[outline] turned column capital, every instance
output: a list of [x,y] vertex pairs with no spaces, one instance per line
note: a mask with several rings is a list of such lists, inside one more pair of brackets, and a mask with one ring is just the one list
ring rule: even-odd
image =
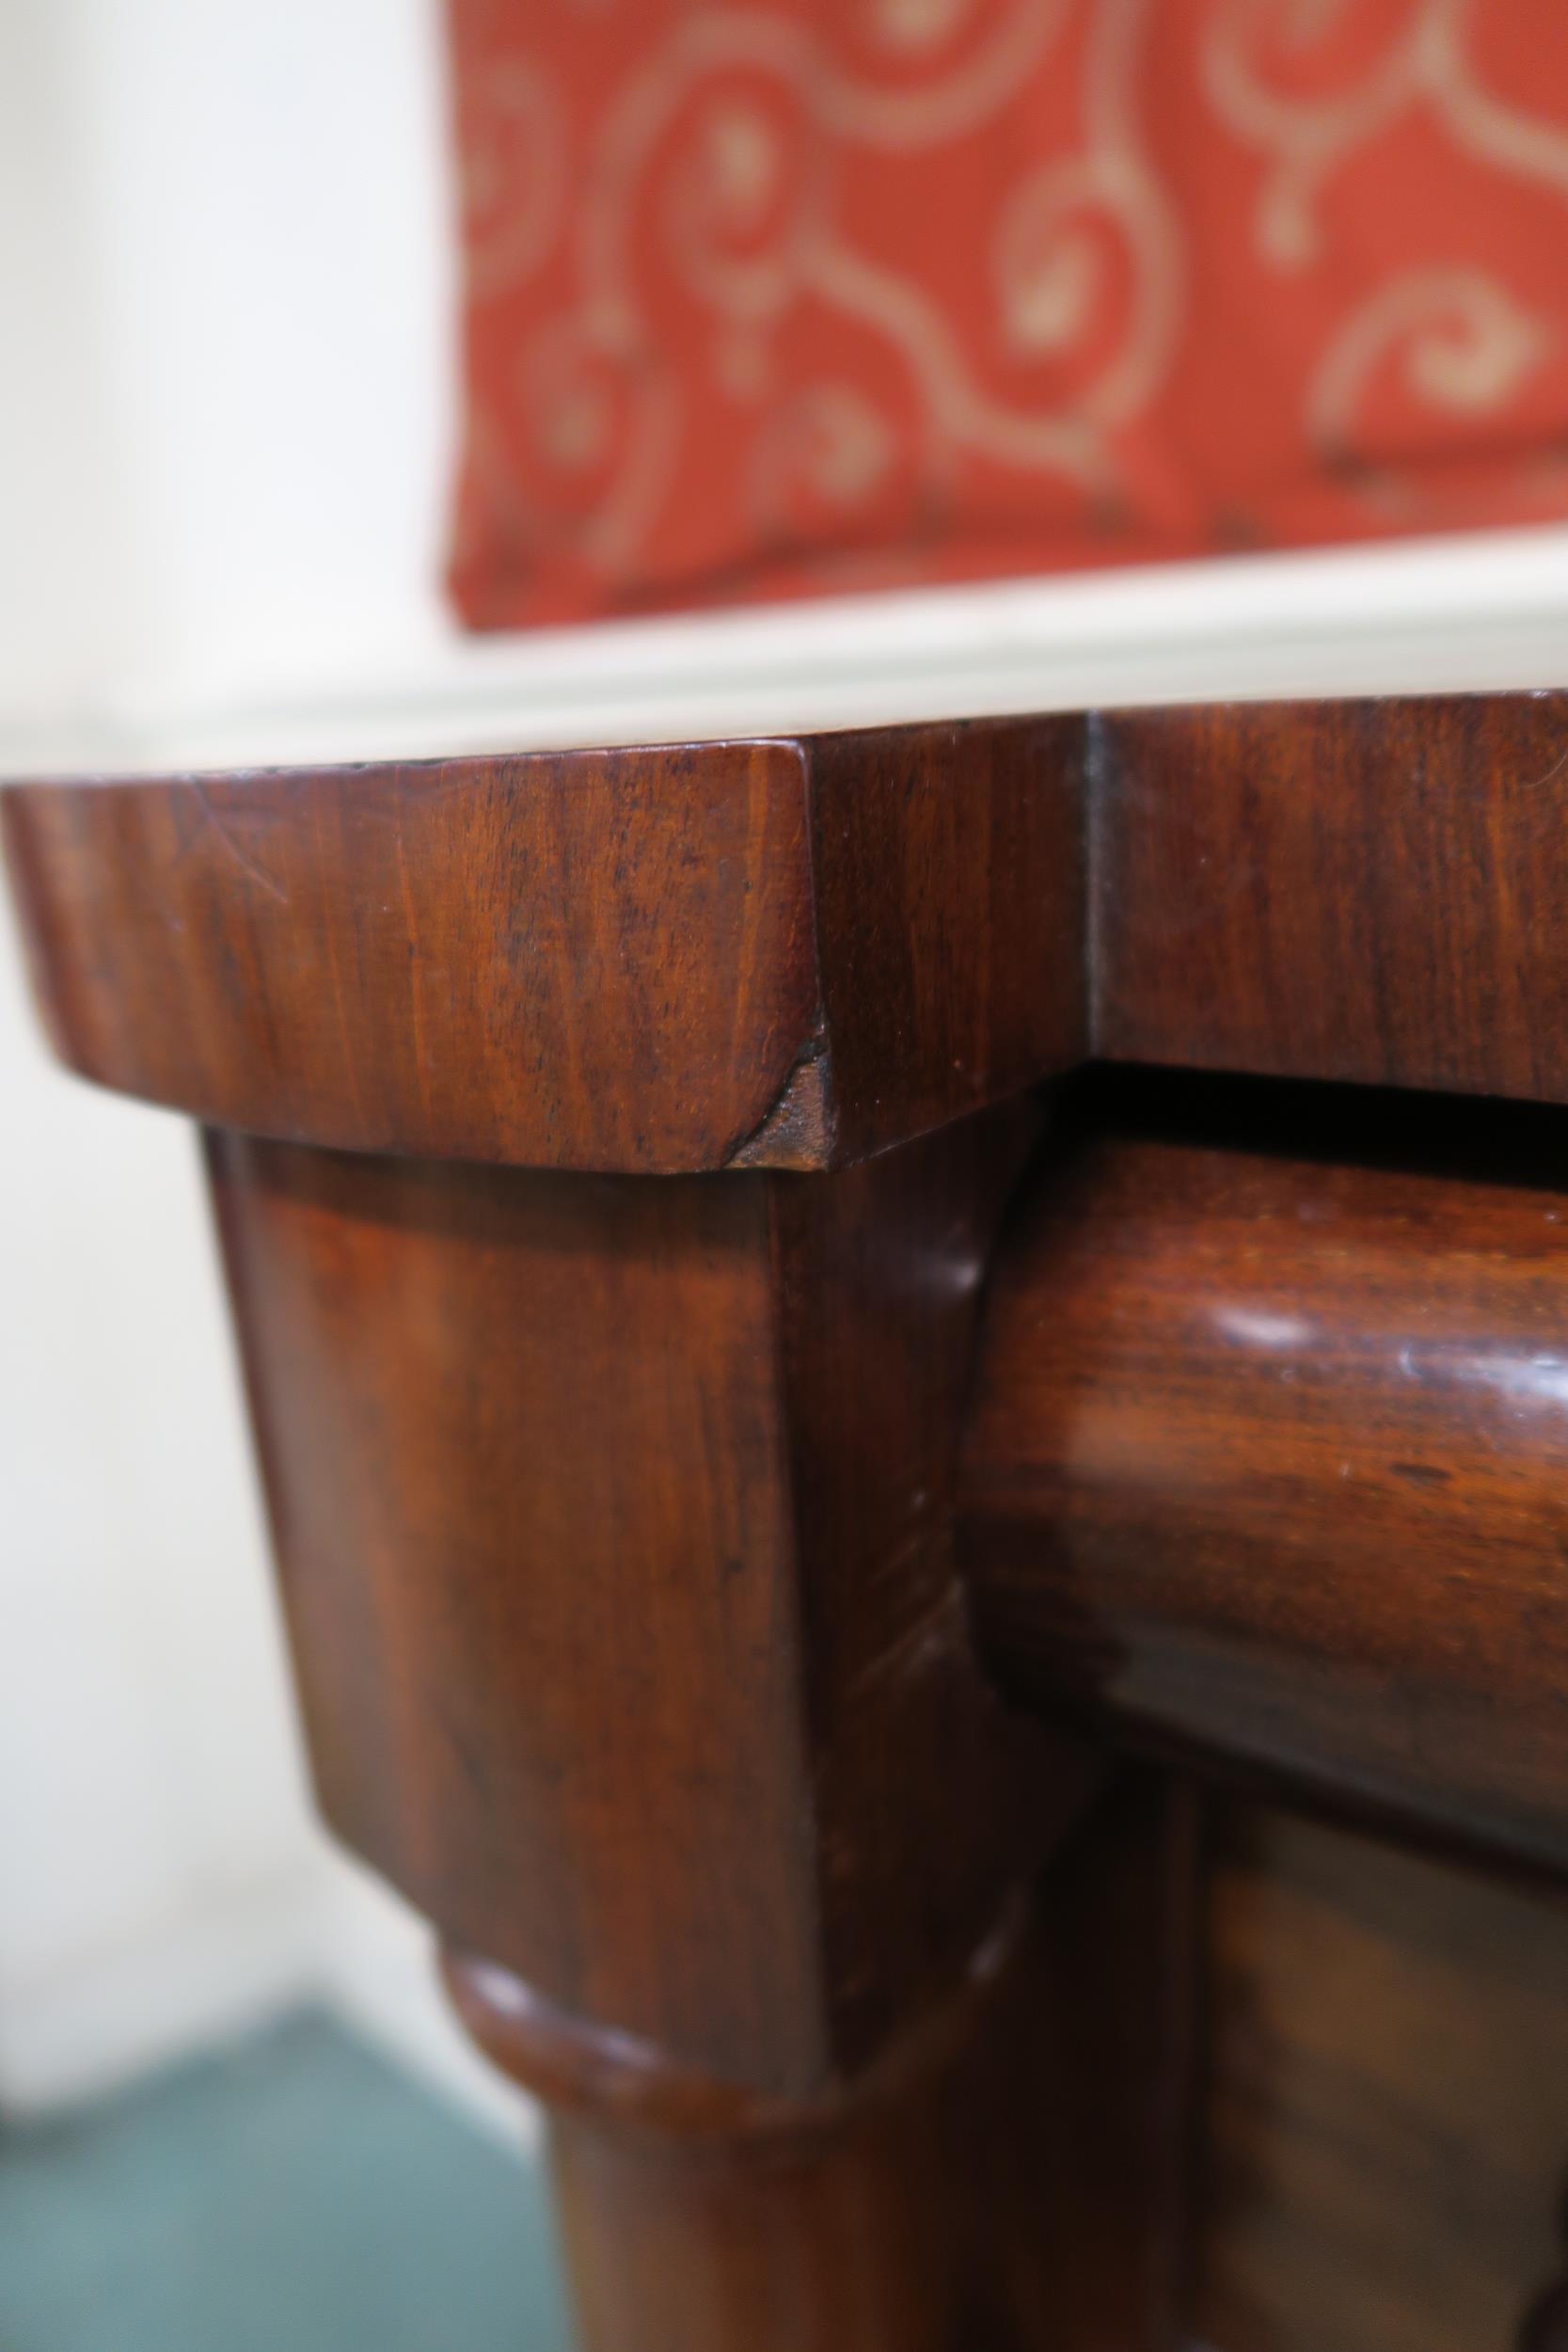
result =
[[1021,1883],[1010,1890],[990,1933],[979,1942],[946,1994],[919,2014],[857,2074],[833,2079],[807,2095],[779,2096],[678,2063],[656,2044],[568,2012],[494,1962],[449,1948],[442,1951],[441,1973],[454,2007],[470,2035],[495,2064],[558,2115],[580,2113],[605,2127],[631,2126],[664,2138],[725,2147],[742,2141],[754,2153],[769,2143],[797,2152],[815,2137],[839,2132],[849,2116],[903,2097],[922,2080],[960,2059],[1023,1959],[1035,1923],[1029,1887]]

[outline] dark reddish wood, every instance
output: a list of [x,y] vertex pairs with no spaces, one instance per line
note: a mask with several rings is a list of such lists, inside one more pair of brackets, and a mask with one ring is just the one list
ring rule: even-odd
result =
[[1069,1068],[1085,1056],[1563,1099],[1568,1093],[1568,983],[1555,912],[1568,885],[1568,695],[1507,696],[1086,714],[777,740],[140,783],[10,787],[3,813],[42,997],[61,1056],[86,1074],[229,1126],[336,1146],[632,1172],[842,1164]]
[[546,1999],[754,2090],[801,2095],[870,2051],[967,1965],[1024,1866],[1010,1733],[974,1663],[950,1545],[957,1418],[987,1236],[1035,1122],[1015,1104],[833,1176],[643,1182],[356,1157],[218,1134],[211,1159],[318,1784],[328,1819],[462,1946],[513,1969]]
[[129,783],[11,787],[3,798],[6,837],[56,1051],[82,1074],[228,1126],[287,1139],[405,1154],[641,1173],[833,1164],[912,1136],[1080,1059],[1084,1047],[1082,847],[1077,723],[1044,719],[821,739]]
[[[1000,2352],[1043,2340],[1049,2270],[1031,2225],[1047,2161],[1016,1992],[1006,2033],[963,1992],[1098,1774],[1081,1749],[1010,1719],[978,1668],[952,1554],[952,1496],[975,1309],[993,1227],[1037,1121],[1024,1089],[1082,1056],[1086,1025],[1079,723],[1023,721],[829,740],[11,793],[5,814],[39,981],[62,1053],[87,1073],[201,1114],[318,1786],[328,1819],[468,1956],[452,1963],[461,2007],[493,2048],[498,1987],[514,2043],[521,2008],[581,2061],[575,2085],[533,2071],[555,2100],[586,2326],[595,2348],[742,2341],[751,2352],[811,2352],[857,2340],[882,2352]],[[721,2158],[657,2154],[624,2094],[651,2073],[675,2104],[726,2116]]]
[[[1305,1159],[1301,1150],[1332,1140],[1333,1104],[1266,1096],[1267,1152],[1249,1145],[1093,1127],[1042,1173],[998,1261],[975,1411],[968,1434],[962,1548],[989,1654],[1012,1688],[1113,1712],[1117,1720],[1560,1862],[1568,1852],[1568,1196],[1528,1176],[1568,1168],[1568,1141],[1560,1114],[1521,1115],[1493,1130],[1516,1180]],[[1430,1113],[1353,1101],[1337,1114],[1367,1144],[1391,1124],[1408,1146],[1436,1152]]]
[[972,1963],[967,1981],[856,2077],[804,2104],[763,2099],[676,2072],[650,2046],[586,2030],[486,1963],[449,1963],[458,2008],[482,2047],[551,2104],[557,2182],[589,2352],[1176,2352],[1185,2303],[1185,2218],[1194,2133],[1196,1966],[1200,1921],[1193,1804],[1187,1792],[1143,1781],[1117,1788],[1060,1854],[1037,1898],[1021,1901]]
[[1202,2056],[1204,1898],[1201,1811],[1194,1789],[1178,1777],[1127,1772],[1113,1785],[1048,1869],[1041,1884],[1042,1958],[1028,2026],[1015,2037],[1016,2051],[1039,2050],[1038,2072],[1031,2085],[1040,2153],[1034,2227],[1049,2248],[1052,2278],[1049,2324],[1039,2342],[1073,2352],[1177,2352],[1189,2342]]
[[1082,721],[1061,718],[901,729],[809,739],[816,926],[837,1156],[849,1159],[942,1123],[1074,1065],[1086,1050]]
[[1096,1052],[1106,1058],[1563,1100],[1568,1097],[1568,962],[1561,914],[1568,898],[1568,693],[1217,707],[1108,714],[1095,722],[1092,767]]
[[816,1018],[809,919],[809,849],[801,755],[786,743],[664,755],[579,755],[569,760],[477,761],[11,790],[5,797],[7,845],[29,922],[38,986],[60,1057],[97,1081],[253,1132],[378,1151],[647,1169],[721,1165],[766,1118]]
[[805,2106],[736,2115],[732,2098],[672,2082],[666,2069],[597,2045],[575,2064],[582,2097],[560,2095],[571,2055],[541,2048],[536,2027],[519,2050],[514,2014],[492,1984],[459,1979],[462,2012],[485,2047],[522,2080],[551,2087],[553,2166],[585,2352],[736,2352],[739,2346],[851,2352],[1000,2352],[1051,2341],[1051,2233],[1034,2226],[1042,2139],[1051,2137],[1033,2022],[1043,1956],[1017,1920],[977,1958],[969,1983],[853,2086]]
[[1522,1886],[1251,1806],[1221,1812],[1210,1873],[1205,2186],[1192,2341],[1236,2352],[1549,2352],[1552,2282],[1562,2274],[1560,2217],[1568,2169],[1568,1905],[1560,1892]]
[[[959,1447],[980,1280],[1034,1116],[1026,1090],[1090,1056],[1567,1099],[1568,697],[1018,719],[776,742],[11,791],[4,820],[40,996],[69,1062],[203,1118],[313,1756],[329,1818],[444,1930],[458,2002],[482,2041],[557,2105],[560,2170],[593,2352],[1168,2352],[1201,2325],[1220,2352],[1386,2352],[1405,2325],[1384,2268],[1338,2255],[1354,2200],[1336,2178],[1304,2228],[1262,2113],[1225,2106],[1247,2067],[1245,1969],[1278,1975],[1333,2067],[1279,2093],[1308,2164],[1332,2173],[1317,2113],[1376,2186],[1400,2261],[1433,2264],[1451,2167],[1421,2171],[1395,2126],[1421,2054],[1399,2004],[1444,2034],[1447,2012],[1342,1887],[1254,1937],[1234,1867],[1213,1912],[1216,2173],[1196,2313],[1183,2293],[1200,1878],[1193,1799],[1177,1785],[1110,1797],[1073,1833],[1100,1763],[1006,1709],[985,1666],[1040,1713],[1276,1775],[1560,1863],[1568,1858],[1568,1365],[1562,1131],[1484,1111],[1492,1165],[1449,1166],[1413,1110],[1395,1151],[1371,1143],[1376,1098],[1256,1135],[1062,1129],[1001,1261],[959,1505]],[[1448,2325],[1550,2328],[1558,2253],[1498,2231],[1410,2352],[1462,2352]],[[1410,1932],[1485,1989],[1490,1963],[1415,1894]],[[1011,1970],[989,1967],[1037,1858],[1052,1856],[1040,1910]],[[1511,2142],[1513,2095],[1474,2116],[1548,2169],[1540,2116]]]

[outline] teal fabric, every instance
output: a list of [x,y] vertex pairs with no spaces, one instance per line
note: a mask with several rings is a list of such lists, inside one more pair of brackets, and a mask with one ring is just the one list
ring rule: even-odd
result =
[[231,2052],[184,2066],[118,2098],[65,2118],[0,2133],[0,2352],[571,2352],[551,2247],[547,2192],[539,2171],[512,2158],[331,2023],[313,2014],[291,2019]]

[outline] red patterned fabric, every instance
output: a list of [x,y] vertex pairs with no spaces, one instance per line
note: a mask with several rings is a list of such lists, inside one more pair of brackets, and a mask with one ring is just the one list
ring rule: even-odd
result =
[[467,234],[467,430],[451,583],[464,617],[491,628],[689,605],[1568,516],[1568,0],[451,0]]

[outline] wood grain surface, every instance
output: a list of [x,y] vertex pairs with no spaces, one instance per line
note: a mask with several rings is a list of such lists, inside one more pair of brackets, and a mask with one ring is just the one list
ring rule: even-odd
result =
[[1560,1893],[1507,1883],[1272,1811],[1244,1806],[1219,1813],[1208,1877],[1204,2212],[1197,2243],[1197,2290],[1188,2338],[1229,2352],[1544,2352],[1564,2262],[1563,2216],[1568,2179],[1568,1906]]
[[1047,719],[889,731],[851,737],[136,782],[11,787],[3,797],[7,850],[29,937],[36,987],[60,1057],[85,1075],[224,1126],[330,1147],[617,1172],[689,1172],[738,1165],[827,1167],[899,1141],[1028,1086],[1084,1051],[1082,843],[1076,725]]
[[[202,1119],[315,1774],[332,1825],[440,1927],[461,2008],[482,2042],[553,2100],[563,2202],[591,2352],[1546,2352],[1561,2330],[1568,1935],[1553,1900],[1227,1800],[1206,1846],[1189,1767],[1561,1870],[1568,1853],[1568,695],[1033,716],[830,737],[262,775],[13,787],[2,813],[40,999],[69,1064]],[[1177,1758],[1181,1777],[1117,1777],[1110,1750]],[[1049,1080],[1044,1150],[1015,1196]]]
[[1019,1897],[959,1985],[860,2074],[805,2103],[768,2100],[676,2071],[657,2052],[541,2007],[527,1988],[472,1962],[451,1963],[461,2013],[483,2049],[551,2105],[557,2184],[589,2352],[1016,2352],[1049,2344],[1062,2352],[1175,2352],[1186,2322],[1196,2122],[1200,1917],[1196,1803],[1186,1787],[1127,1774],[1060,1848],[1037,1890]]
[[1541,694],[1255,706],[991,720],[787,739],[140,783],[13,786],[3,801],[6,835],[41,999],[62,1057],[86,1074],[227,1126],[333,1146],[631,1173],[843,1165],[1068,1069],[1089,1057],[1568,1100],[1568,959],[1556,912],[1568,882],[1568,695]]
[[1048,1151],[998,1256],[967,1448],[961,1550],[989,1658],[1013,1690],[1085,1708],[1137,1736],[1153,1733],[1560,1864],[1568,1851],[1568,1118],[1555,1111],[1496,1111],[1482,1138],[1463,1107],[1306,1089],[1208,1088],[1177,1082],[1102,1089],[1075,1137]]
[[1568,939],[1560,916],[1568,888],[1568,694],[1557,693],[1220,707],[1108,714],[1096,723],[1092,788],[1096,1053],[1110,1059],[1557,1100],[1568,1099]]
[[216,1133],[210,1158],[317,1783],[328,1820],[463,1948],[510,1969],[550,2002],[755,2092],[800,2096],[869,2055],[961,1973],[1083,1781],[1074,1759],[1033,1781],[1010,1723],[977,1670],[951,1550],[958,1415],[988,1239],[1036,1122],[1017,1103],[831,1176],[586,1177],[342,1154]]

